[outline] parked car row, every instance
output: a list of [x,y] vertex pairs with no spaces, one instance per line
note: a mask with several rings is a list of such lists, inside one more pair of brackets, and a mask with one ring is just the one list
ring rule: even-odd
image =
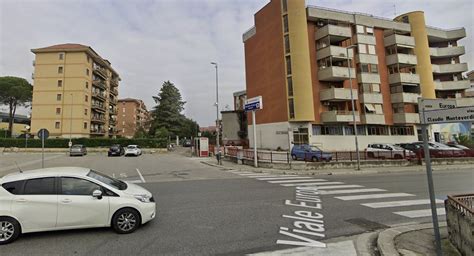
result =
[[[452,144],[448,145],[436,142],[428,142],[430,156],[435,158],[458,157],[474,157],[474,150],[458,144]],[[421,157],[425,157],[424,156],[423,142],[416,142],[412,143],[404,143],[396,144],[401,147],[414,152]]]
[[[141,148],[137,145],[129,145],[125,148],[120,145],[116,144],[110,147],[108,151],[108,155],[109,157],[114,156],[138,156],[142,155],[142,152]],[[70,156],[82,156],[87,155],[87,149],[85,145],[77,144],[71,146],[69,153]]]

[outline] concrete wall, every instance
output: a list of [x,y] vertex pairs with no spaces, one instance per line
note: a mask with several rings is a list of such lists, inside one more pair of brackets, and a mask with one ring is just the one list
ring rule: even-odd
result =
[[[289,122],[279,122],[281,123],[262,124],[256,125],[257,133],[257,148],[262,149],[275,149],[279,147],[285,150],[289,149],[288,148],[288,133]],[[248,125],[249,145],[252,149],[254,144],[253,131],[253,125]],[[290,131],[290,136],[293,134]]]
[[457,205],[450,199],[446,199],[445,203],[447,224],[448,226],[449,239],[454,246],[464,255],[472,255],[474,248],[474,219],[472,214],[467,213],[463,213],[459,208],[455,207]]
[[[343,136],[339,135],[338,136],[330,135],[318,135],[316,136],[311,136],[310,139],[311,143],[317,145],[324,150],[331,151],[355,151],[355,140],[354,136],[347,135]],[[417,135],[411,136],[366,136],[358,136],[359,148],[362,151],[367,148],[367,145],[373,143],[409,143],[417,141]]]

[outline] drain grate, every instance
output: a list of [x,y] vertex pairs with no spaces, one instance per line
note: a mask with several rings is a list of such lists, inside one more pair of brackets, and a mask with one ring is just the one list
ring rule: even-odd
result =
[[352,219],[348,219],[344,220],[344,221],[358,226],[368,231],[372,231],[389,228],[389,226],[379,223],[362,218],[354,218]]

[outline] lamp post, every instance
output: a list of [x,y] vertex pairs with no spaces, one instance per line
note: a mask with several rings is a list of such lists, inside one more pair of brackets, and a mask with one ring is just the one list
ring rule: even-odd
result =
[[360,158],[358,140],[358,135],[356,119],[355,112],[355,106],[353,92],[353,87],[351,73],[351,61],[349,55],[349,49],[352,49],[358,46],[356,45],[351,45],[346,48],[346,52],[348,65],[348,70],[350,85],[350,91],[352,110],[353,122],[353,126],[355,138],[355,143],[357,159],[357,170],[360,170]]
[[70,126],[69,143],[69,149],[72,145],[72,125],[73,121],[72,123],[73,113],[73,95],[74,94],[70,93],[71,97],[71,102],[70,119]]
[[[217,150],[216,154],[220,154],[220,133],[219,114],[219,107],[218,88],[218,66],[217,62],[211,62],[211,64],[215,66],[216,72],[216,104],[215,102],[216,108],[216,127],[217,131],[216,146],[216,150]],[[218,160],[218,164],[220,164],[220,160]],[[218,159],[220,159],[220,156],[218,156]]]

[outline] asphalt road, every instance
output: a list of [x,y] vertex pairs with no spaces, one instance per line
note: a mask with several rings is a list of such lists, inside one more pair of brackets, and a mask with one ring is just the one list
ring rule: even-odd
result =
[[[130,181],[141,182],[140,172],[146,183],[140,183],[155,195],[158,211],[157,218],[131,235],[118,235],[108,229],[95,229],[26,234],[15,242],[0,248],[0,255],[240,255],[295,247],[284,241],[304,241],[287,234],[300,235],[316,243],[331,238],[356,234],[408,222],[429,222],[431,218],[423,215],[430,205],[422,202],[427,199],[426,176],[422,173],[413,173],[365,175],[299,177],[227,171],[201,164],[198,160],[192,159],[176,154],[146,155],[130,158],[121,157],[113,158],[94,154],[84,157],[68,157],[64,155],[48,155],[51,159],[46,162],[46,166],[81,166],[93,168]],[[434,173],[437,198],[444,199],[447,194],[472,192],[474,177],[472,171],[447,171]],[[9,165],[13,161],[17,161],[22,169],[34,169],[42,165],[32,155],[11,154],[0,156],[0,175],[14,171],[17,165]],[[306,208],[300,205],[296,194],[297,184],[317,183],[319,203],[314,197],[307,201]],[[295,229],[309,231],[301,226],[295,227],[302,211],[309,211],[320,216],[319,225],[313,226],[313,233],[298,233]],[[345,196],[366,196],[388,194],[393,197],[369,199],[365,198],[353,199]],[[409,205],[394,207],[392,201],[409,201]],[[382,203],[383,208],[374,208],[374,203]],[[346,190],[359,190],[346,194]],[[369,189],[365,193],[358,189]],[[394,213],[401,212],[407,216]]]

